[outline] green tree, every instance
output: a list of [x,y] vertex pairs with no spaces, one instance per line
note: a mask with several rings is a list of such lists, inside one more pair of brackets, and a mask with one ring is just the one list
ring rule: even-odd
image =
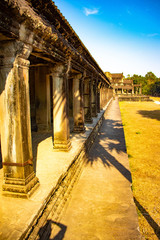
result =
[[148,72],[145,76],[146,80],[149,80],[156,81],[157,78],[154,73],[150,72]]
[[155,96],[160,96],[160,80],[159,79],[154,82],[156,83],[152,83],[150,86],[150,95]]
[[155,74],[150,71],[151,72],[146,72],[148,73],[144,76],[139,75],[135,74],[131,77],[130,78],[130,74],[128,78],[128,79],[132,79],[134,84],[141,84],[142,86],[142,93],[146,95],[160,96],[160,78],[157,78]]

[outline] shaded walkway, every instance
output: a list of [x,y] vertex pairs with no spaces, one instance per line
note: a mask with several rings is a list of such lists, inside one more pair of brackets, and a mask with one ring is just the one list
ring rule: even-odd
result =
[[[128,157],[126,153],[126,148],[118,101],[119,100],[113,100],[105,114],[105,118],[97,138],[91,149],[89,156],[85,163],[85,167],[79,180],[72,193],[72,197],[65,212],[59,222],[59,223],[50,222],[52,226],[49,239],[57,239],[78,240],[82,239],[87,240],[110,240],[114,239],[121,240],[136,240],[141,239],[138,229],[138,220],[131,190],[131,176],[129,168]],[[60,226],[66,227],[64,232]]]

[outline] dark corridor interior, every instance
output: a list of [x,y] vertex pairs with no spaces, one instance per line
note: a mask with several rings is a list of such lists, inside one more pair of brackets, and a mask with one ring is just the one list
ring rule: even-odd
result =
[[73,130],[74,125],[73,120],[73,79],[71,79],[73,78],[69,79],[68,83],[69,97],[69,118],[70,132],[74,131]]
[[2,167],[2,161],[1,148],[1,142],[0,144],[0,170]]
[[51,116],[51,124],[53,128],[53,80],[51,76],[50,77],[50,104],[51,108],[50,112]]

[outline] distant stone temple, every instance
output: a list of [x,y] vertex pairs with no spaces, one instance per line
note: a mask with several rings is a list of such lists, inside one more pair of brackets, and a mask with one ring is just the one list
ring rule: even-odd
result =
[[107,103],[112,97],[114,87],[115,92],[132,92],[135,86],[127,84],[123,78],[116,79],[116,74],[112,74],[112,86],[109,77],[105,75],[73,29],[55,5],[52,0],[1,0],[0,3],[0,125],[1,147],[0,156],[3,169],[3,178],[2,193],[8,196],[29,197],[39,184],[39,182],[33,167],[32,132],[52,131],[53,139],[53,148],[59,151],[67,151],[71,150],[70,133],[72,131],[78,134],[85,131],[85,123],[92,123],[93,119]]
[[133,80],[129,79],[125,79],[123,75],[123,73],[112,73],[106,72],[106,75],[109,79],[113,88],[114,94],[118,95],[129,94],[135,95],[139,95],[143,92],[141,92],[142,88],[141,84],[133,84]]

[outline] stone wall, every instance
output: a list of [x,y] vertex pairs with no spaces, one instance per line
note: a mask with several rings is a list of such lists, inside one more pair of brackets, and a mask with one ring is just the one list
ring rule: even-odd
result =
[[142,96],[144,95],[136,96],[130,96],[132,95],[124,96],[125,95],[121,96],[118,97],[119,101],[154,101],[152,100],[151,100],[149,96]]

